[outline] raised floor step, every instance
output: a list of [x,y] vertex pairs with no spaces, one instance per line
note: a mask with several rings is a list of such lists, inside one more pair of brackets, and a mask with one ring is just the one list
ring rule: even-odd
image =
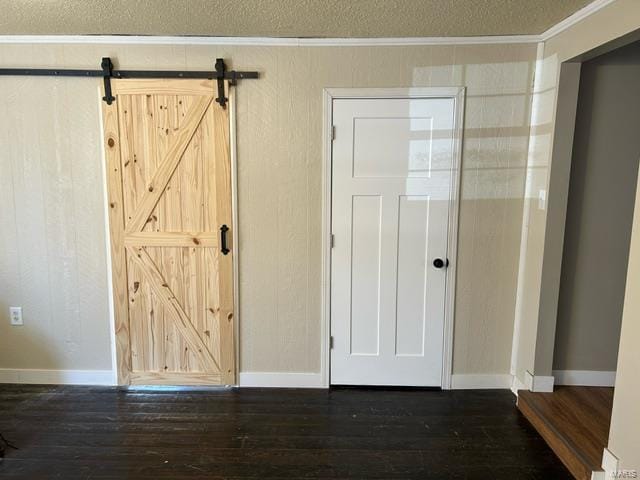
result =
[[613,399],[613,388],[560,386],[552,393],[541,393],[522,390],[518,392],[518,408],[545,440],[577,480],[589,480],[593,471],[601,471],[602,453],[607,444]]

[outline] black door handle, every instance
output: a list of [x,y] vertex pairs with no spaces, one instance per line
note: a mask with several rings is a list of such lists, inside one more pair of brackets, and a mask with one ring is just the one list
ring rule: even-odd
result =
[[227,255],[230,251],[230,250],[227,246],[227,239],[226,235],[229,230],[229,227],[225,224],[220,227],[221,241],[221,252],[223,255]]
[[440,258],[436,258],[433,262],[433,266],[436,268],[440,269],[444,267],[448,267],[449,265],[449,260],[447,259],[444,260]]

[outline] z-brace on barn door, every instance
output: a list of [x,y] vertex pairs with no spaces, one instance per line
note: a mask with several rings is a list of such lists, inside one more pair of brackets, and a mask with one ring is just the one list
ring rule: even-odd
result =
[[194,385],[235,383],[233,288],[232,239],[232,211],[229,112],[215,102],[216,84],[215,80],[178,79],[118,79],[111,81],[116,102],[103,105],[115,314],[118,384]]

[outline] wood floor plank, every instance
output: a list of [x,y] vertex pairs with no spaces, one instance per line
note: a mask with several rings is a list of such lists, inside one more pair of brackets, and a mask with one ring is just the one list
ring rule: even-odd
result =
[[515,399],[509,391],[416,391],[345,389],[330,390],[260,389],[224,389],[142,390],[100,387],[0,385],[0,432],[17,445],[0,464],[0,478],[154,478],[294,479],[298,478],[339,479],[552,479],[572,478],[567,470],[515,407]]
[[547,393],[523,391],[519,392],[518,407],[577,479],[590,480],[592,471],[601,471],[602,453],[608,442],[609,429],[613,402],[613,388],[603,387],[562,386],[556,388],[553,393]]

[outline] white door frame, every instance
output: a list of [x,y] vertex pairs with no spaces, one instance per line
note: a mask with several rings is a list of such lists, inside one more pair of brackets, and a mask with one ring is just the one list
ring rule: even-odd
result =
[[453,169],[450,199],[447,257],[451,263],[446,272],[446,280],[442,385],[442,389],[451,389],[451,383],[453,352],[453,330],[454,324],[457,247],[462,146],[464,111],[465,87],[411,87],[409,88],[324,88],[323,93],[323,144],[322,189],[322,292],[321,315],[321,375],[324,388],[330,387],[330,369],[331,253],[332,145],[333,99],[351,99],[363,98],[370,99],[415,98],[453,98],[455,102]]
[[236,89],[232,88],[226,85],[228,99],[229,117],[230,126],[229,133],[231,159],[231,179],[232,223],[233,274],[234,328],[235,378],[235,385],[240,386],[240,307],[239,262],[239,228],[238,205],[238,158],[237,156]]

